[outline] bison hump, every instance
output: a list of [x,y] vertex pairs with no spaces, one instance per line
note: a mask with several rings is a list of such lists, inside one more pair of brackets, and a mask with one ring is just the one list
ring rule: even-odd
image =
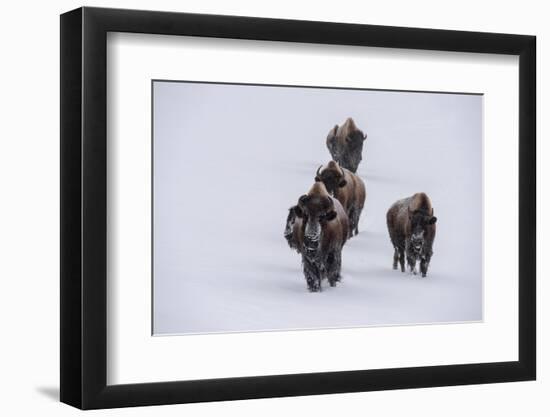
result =
[[409,209],[412,211],[420,210],[431,211],[432,207],[431,202],[428,196],[424,192],[420,192],[413,195],[409,204]]

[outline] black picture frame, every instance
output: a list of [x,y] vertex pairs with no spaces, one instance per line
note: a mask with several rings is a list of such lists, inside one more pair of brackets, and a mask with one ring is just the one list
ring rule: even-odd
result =
[[[211,15],[95,8],[83,7],[61,15],[61,304],[60,312],[61,320],[61,401],[82,409],[89,409],[322,394],[532,380],[536,378],[536,93],[536,40],[533,36],[303,21]],[[106,41],[108,32],[120,32],[328,44],[517,55],[519,59],[519,293],[519,361],[470,364],[264,376],[119,385],[107,385],[107,311],[107,253],[107,180]]]

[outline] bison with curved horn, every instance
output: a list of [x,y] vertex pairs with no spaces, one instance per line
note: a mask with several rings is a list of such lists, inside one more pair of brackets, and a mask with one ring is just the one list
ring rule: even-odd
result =
[[325,167],[320,166],[316,172],[315,181],[319,181],[324,184],[329,194],[336,198],[342,205],[346,211],[349,221],[349,237],[358,234],[358,227],[360,216],[364,206],[366,195],[365,185],[361,178],[347,169],[343,168],[334,161],[330,161]]
[[341,279],[341,256],[342,248],[347,239],[349,227],[348,218],[344,209],[338,200],[330,196],[322,182],[316,182],[307,193],[300,197],[296,206],[292,207],[289,213],[289,217],[294,217],[287,240],[291,246],[296,248],[302,256],[303,270],[308,289],[312,292],[322,291],[322,280],[326,278],[331,286],[335,286]]
[[357,127],[353,119],[349,116],[342,126],[335,125],[329,132],[326,141],[327,147],[333,159],[343,167],[355,174],[362,159],[363,143],[367,136]]
[[387,225],[391,241],[394,248],[393,269],[397,269],[398,261],[402,272],[405,272],[405,256],[410,269],[413,274],[417,275],[416,265],[419,260],[422,277],[426,277],[431,258],[433,254],[432,247],[436,232],[436,224],[437,218],[433,215],[434,211],[430,200],[426,193],[417,193],[410,197],[402,199],[394,203],[387,212]]

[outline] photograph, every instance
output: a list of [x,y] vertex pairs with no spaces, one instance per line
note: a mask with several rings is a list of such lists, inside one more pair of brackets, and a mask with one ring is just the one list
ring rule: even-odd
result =
[[152,80],[152,158],[153,336],[217,333],[302,330],[375,326],[450,324],[483,321],[483,95],[464,92],[434,92],[223,83],[176,80]]
[[[43,66],[42,83],[33,83],[33,99],[44,95],[44,111],[30,112],[19,82],[8,83],[11,107],[23,110],[6,137],[31,161],[22,164],[8,151],[9,180],[28,177],[8,206],[23,214],[22,219],[7,215],[9,249],[19,247],[28,259],[27,235],[21,232],[28,223],[42,223],[46,237],[29,240],[38,248],[36,262],[8,256],[8,274],[17,278],[29,264],[37,281],[8,279],[25,284],[11,291],[7,311],[27,321],[12,325],[17,347],[42,345],[31,366],[8,368],[9,380],[22,381],[6,405],[10,410],[56,408],[66,413],[131,407],[137,413],[180,413],[183,408],[227,415],[262,414],[269,400],[268,414],[324,411],[327,416],[347,409],[434,415],[452,402],[455,415],[500,411],[537,416],[543,408],[540,372],[536,346],[546,339],[540,331],[537,275],[541,233],[539,213],[544,212],[538,146],[541,39],[550,32],[542,15],[523,5],[494,13],[494,7],[458,8],[451,13],[426,14],[416,3],[404,14],[382,2],[368,13],[358,7],[293,5],[290,9],[257,10],[247,7],[203,6],[158,10],[143,4],[113,8],[75,5],[61,8],[58,25],[53,23],[47,6],[30,21],[41,30],[22,33],[24,45],[14,42],[16,71],[36,70],[29,57],[46,53],[57,62]],[[43,133],[49,126],[59,131],[58,145],[53,147]],[[46,279],[49,258],[56,284]]]

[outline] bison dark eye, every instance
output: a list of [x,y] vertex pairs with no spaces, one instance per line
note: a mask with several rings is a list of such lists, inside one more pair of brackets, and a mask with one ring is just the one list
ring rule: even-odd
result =
[[330,221],[336,218],[337,214],[335,211],[331,211],[322,216],[322,217],[324,221]]

